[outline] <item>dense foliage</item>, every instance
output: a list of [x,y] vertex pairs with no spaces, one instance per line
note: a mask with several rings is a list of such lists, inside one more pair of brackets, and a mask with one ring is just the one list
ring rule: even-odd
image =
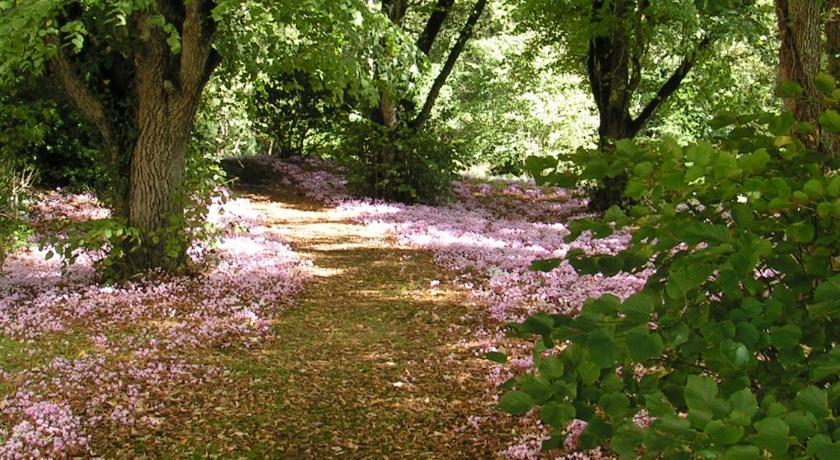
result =
[[[729,129],[717,144],[703,142],[682,146],[670,139],[643,147],[621,140],[614,151],[589,160],[581,175],[593,179],[628,174],[627,195],[637,201],[627,217],[617,206],[602,218],[573,221],[568,241],[587,231],[600,238],[626,226],[632,229],[631,245],[619,254],[593,257],[574,250],[568,257],[580,273],[651,272],[644,290],[623,300],[609,294],[589,301],[577,317],[535,315],[514,330],[542,335],[534,355],[539,371],[510,383],[518,388],[503,397],[502,408],[518,414],[540,405],[540,415],[556,434],[546,447],[562,445],[561,432],[573,418],[588,422],[580,437],[580,446],[588,449],[604,443],[624,458],[672,458],[762,458],[762,451],[780,457],[832,458],[840,396],[837,315],[840,276],[836,274],[838,203],[840,179],[830,172],[836,168],[836,158],[805,147],[801,139],[814,134],[816,126],[798,122],[787,112],[778,115],[724,116],[713,123]],[[829,107],[840,102],[834,79],[823,73],[817,82]],[[840,115],[830,108],[819,118],[822,131],[840,133]],[[540,166],[537,175],[550,182],[563,181],[559,173],[544,174]],[[551,269],[559,260],[535,261],[535,269]],[[559,355],[542,356],[557,344],[563,344]],[[652,417],[646,424],[638,424],[639,413]]]
[[407,203],[433,203],[445,201],[451,193],[451,185],[461,167],[459,146],[441,137],[438,130],[428,129],[417,131],[410,129],[390,131],[380,125],[363,121],[344,125],[346,131],[340,155],[347,162],[351,175],[351,186],[363,195],[375,198],[394,200]]

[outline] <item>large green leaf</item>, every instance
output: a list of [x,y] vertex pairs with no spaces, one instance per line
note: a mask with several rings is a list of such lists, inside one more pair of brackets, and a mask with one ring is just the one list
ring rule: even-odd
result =
[[687,382],[684,392],[686,403],[690,410],[711,411],[713,402],[718,394],[718,386],[716,382],[709,377],[693,375],[688,375]]
[[840,133],[840,113],[833,109],[828,109],[821,114],[819,118],[819,122],[824,131],[829,133],[834,134]]
[[813,386],[810,386],[797,393],[795,401],[798,407],[803,410],[812,414],[819,419],[829,416],[830,413],[828,403],[828,397],[826,392]]
[[644,362],[651,358],[658,357],[662,352],[664,347],[662,339],[658,333],[652,333],[644,326],[635,328],[627,333],[625,340],[631,357],[636,362]]
[[560,403],[552,401],[547,403],[540,408],[540,418],[545,424],[556,429],[562,429],[574,418],[576,413],[574,406],[568,403]]
[[521,415],[526,413],[534,407],[536,403],[529,395],[521,391],[511,391],[504,394],[500,399],[499,408],[503,411],[515,415]]
[[757,446],[768,450],[776,456],[781,456],[787,452],[790,444],[788,425],[778,417],[771,417],[760,420],[753,425],[758,433],[749,438]]

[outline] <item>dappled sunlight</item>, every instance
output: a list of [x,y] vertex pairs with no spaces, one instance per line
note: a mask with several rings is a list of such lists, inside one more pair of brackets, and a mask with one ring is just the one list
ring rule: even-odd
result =
[[[272,339],[270,324],[311,276],[307,268],[312,264],[296,255],[276,231],[267,227],[248,200],[234,199],[211,212],[211,221],[227,229],[233,223],[244,230],[224,232],[215,248],[201,252],[212,261],[209,270],[195,277],[150,275],[147,279],[110,287],[97,284],[92,259],[82,256],[62,274],[62,266],[57,258],[45,261],[47,250],[26,249],[12,255],[4,266],[6,276],[0,277],[0,330],[4,336],[22,339],[35,344],[64,337],[76,340],[83,337],[95,346],[77,356],[55,358],[14,373],[0,374],[0,388],[5,389],[0,407],[0,434],[5,423],[13,433],[5,444],[0,443],[0,456],[22,454],[57,443],[70,455],[89,455],[107,445],[112,436],[123,436],[130,432],[154,432],[164,425],[175,408],[165,402],[173,392],[196,391],[220,375],[217,368],[195,362],[199,350],[243,348],[263,345]],[[38,211],[57,223],[58,216],[76,220],[100,217],[101,213],[89,210],[79,213],[79,202],[92,207],[90,200],[69,195],[48,194]],[[31,417],[44,421],[43,429],[29,429]],[[66,196],[69,204],[64,205],[60,197]]]

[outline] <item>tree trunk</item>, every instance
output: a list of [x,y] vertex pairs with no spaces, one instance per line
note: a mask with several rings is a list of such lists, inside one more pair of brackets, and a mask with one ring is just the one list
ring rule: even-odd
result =
[[435,8],[429,18],[423,31],[418,39],[417,44],[418,49],[423,53],[428,56],[435,41],[442,28],[443,24],[448,16],[454,4],[454,0],[438,0]]
[[[219,55],[211,48],[216,25],[209,13],[215,3],[205,0],[194,0],[184,3],[179,0],[158,0],[158,7],[169,22],[179,27],[181,49],[178,54],[173,53],[161,28],[151,23],[148,15],[139,13],[129,21],[138,40],[131,54],[123,57],[133,67],[132,84],[128,93],[101,93],[94,91],[82,80],[76,63],[60,50],[50,63],[50,70],[57,82],[84,117],[98,128],[110,156],[128,164],[128,184],[124,205],[114,209],[115,215],[126,219],[129,226],[140,230],[140,245],[127,252],[124,262],[125,276],[153,269],[174,270],[182,265],[190,242],[183,236],[185,198],[184,194],[185,158],[198,106],[206,83],[219,62]],[[109,48],[95,51],[105,53],[115,53]],[[104,54],[101,59],[106,60],[112,56]],[[120,107],[115,112],[107,107]]]
[[178,104],[166,104],[158,105],[141,96],[141,108],[138,114],[139,130],[132,154],[129,193],[128,223],[141,231],[145,242],[139,249],[130,253],[128,265],[134,270],[145,270],[157,268],[172,270],[182,263],[187,247],[187,241],[180,241],[178,233],[182,228],[183,212],[186,198],[183,193],[186,150],[194,120],[195,111],[179,112]]
[[[781,43],[779,51],[780,65],[780,81],[797,83],[803,90],[803,95],[784,98],[785,106],[797,120],[811,123],[816,126],[820,111],[820,97],[813,81],[820,68],[821,46],[821,24],[820,9],[814,0],[775,0],[775,4]],[[803,140],[811,149],[819,146],[820,133],[814,133]]]
[[829,73],[836,78],[840,78],[840,0],[828,0],[828,20],[826,24],[827,48],[828,55]]
[[143,240],[140,248],[129,253],[127,264],[134,272],[158,268],[169,272],[182,265],[190,242],[182,234],[184,213],[187,197],[184,190],[185,158],[196,114],[205,85],[218,62],[211,40],[215,26],[209,18],[209,6],[195,0],[188,5],[183,24],[182,50],[176,65],[172,64],[172,55],[162,31],[154,30],[135,58],[137,74],[136,98],[138,102],[136,115],[137,137],[132,153],[129,186],[128,225],[140,230]]
[[469,40],[472,36],[474,29],[484,10],[487,4],[487,0],[477,0],[470,13],[465,24],[462,28],[456,41],[449,53],[443,67],[433,83],[422,108],[420,112],[411,124],[416,129],[421,129],[429,119],[433,108],[439,96],[441,91],[466,45]]

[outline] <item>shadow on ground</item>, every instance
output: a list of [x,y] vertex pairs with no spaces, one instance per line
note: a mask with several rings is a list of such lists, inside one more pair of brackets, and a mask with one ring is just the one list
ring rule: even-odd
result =
[[[240,191],[248,195],[297,251],[312,260],[314,279],[292,309],[286,312],[275,326],[277,335],[275,342],[252,352],[233,352],[212,358],[232,373],[233,385],[215,390],[219,406],[198,425],[185,428],[185,443],[168,452],[190,452],[196,457],[249,458],[316,458],[471,459],[494,458],[516,433],[510,419],[496,412],[493,402],[486,395],[488,362],[475,356],[461,344],[470,339],[466,293],[448,282],[434,287],[431,281],[447,277],[427,253],[400,247],[360,225],[345,221],[336,213],[293,192],[262,182],[239,184]],[[470,417],[481,417],[481,430],[470,428]],[[211,440],[200,446],[193,442],[198,439]]]

